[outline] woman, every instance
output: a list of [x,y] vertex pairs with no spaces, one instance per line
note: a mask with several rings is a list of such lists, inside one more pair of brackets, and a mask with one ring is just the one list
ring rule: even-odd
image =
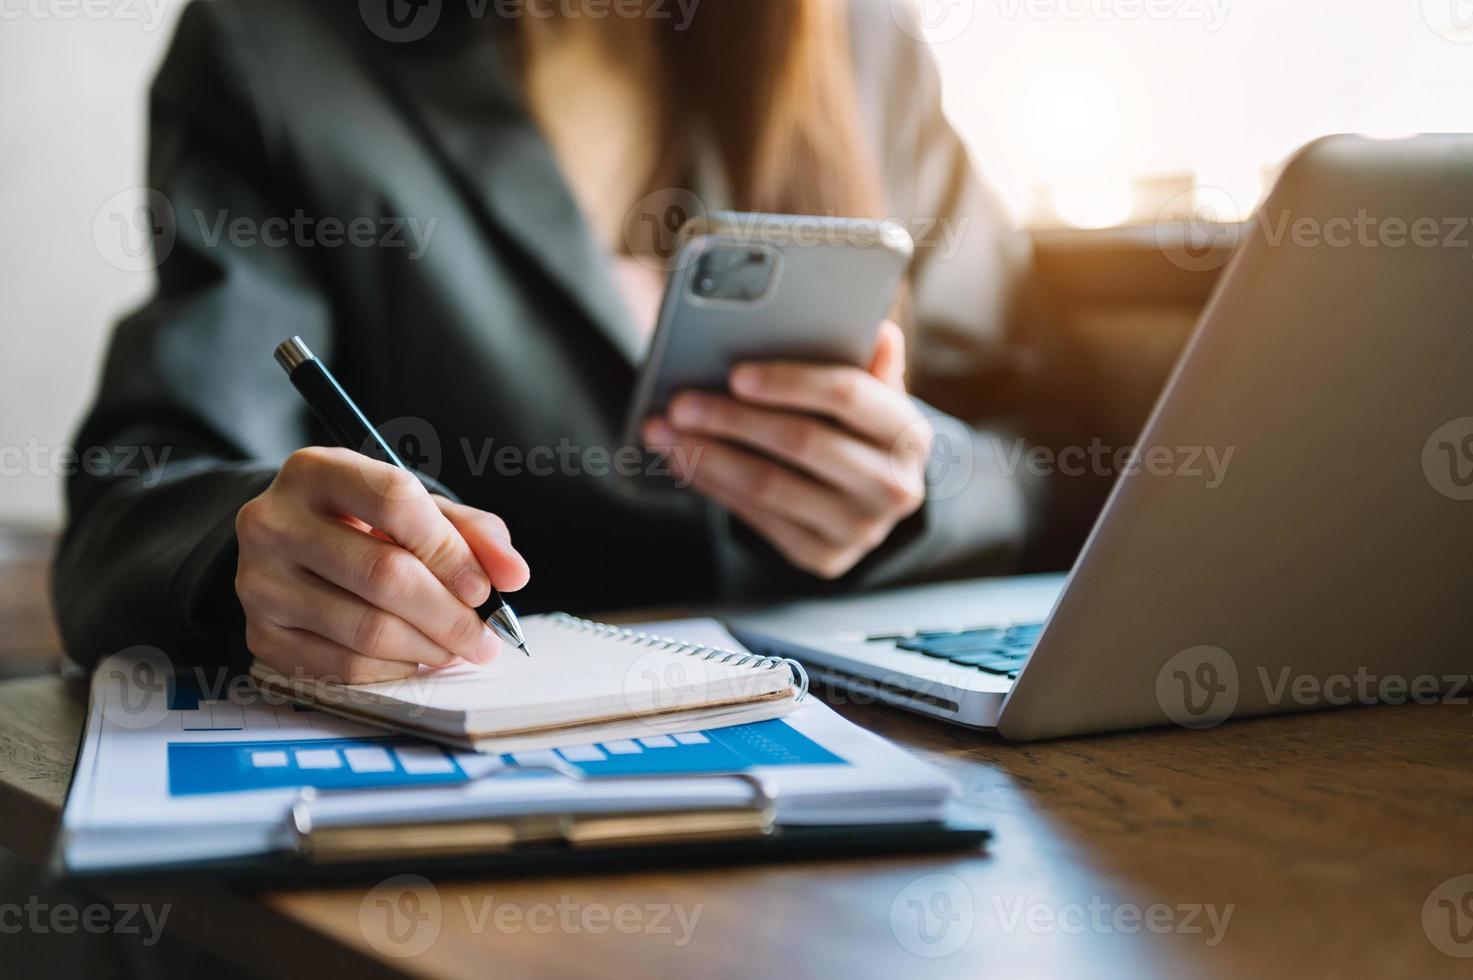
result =
[[[186,10],[152,93],[151,187],[163,195],[158,296],[117,328],[98,398],[77,442],[168,460],[160,473],[91,469],[69,485],[70,520],[55,571],[55,600],[70,656],[85,662],[143,641],[177,656],[236,660],[253,654],[279,669],[363,681],[400,676],[423,664],[489,660],[498,644],[472,612],[491,588],[520,589],[520,611],[679,602],[869,586],[1006,564],[1024,536],[1030,492],[1005,471],[1011,448],[942,416],[906,392],[907,340],[897,325],[885,324],[870,368],[760,363],[736,373],[729,393],[687,393],[643,432],[684,490],[649,493],[618,451],[617,429],[654,319],[663,278],[637,218],[674,200],[745,210],[897,217],[919,237],[904,316],[916,381],[975,376],[1002,351],[1019,252],[940,112],[937,82],[922,45],[898,26],[888,0],[708,0],[701,4],[424,4],[278,1],[198,0]],[[368,414],[409,450],[436,490],[327,442],[270,357],[276,343],[295,333],[326,359]],[[945,457],[968,457],[969,476],[943,494],[925,490],[926,455],[934,427],[946,428]]]

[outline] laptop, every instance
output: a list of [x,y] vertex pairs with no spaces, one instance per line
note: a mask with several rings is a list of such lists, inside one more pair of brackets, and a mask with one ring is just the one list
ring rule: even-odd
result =
[[[918,587],[862,597],[798,602],[731,617],[728,626],[750,649],[802,659],[813,677],[858,702],[872,699],[1022,741],[1172,724],[1203,729],[1237,717],[1350,705],[1473,698],[1473,201],[1473,135],[1438,135],[1391,141],[1345,136],[1317,140],[1296,155],[1253,220],[1138,441],[1140,464],[1121,476],[1069,575],[1003,578]],[[1164,463],[1212,450],[1227,463],[1215,481],[1171,465],[1144,466],[1153,448]]]

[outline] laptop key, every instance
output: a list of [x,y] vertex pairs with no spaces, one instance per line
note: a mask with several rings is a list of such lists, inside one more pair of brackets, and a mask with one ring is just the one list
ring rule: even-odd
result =
[[1018,661],[1004,651],[989,651],[976,653],[962,654],[949,658],[952,663],[966,667],[975,667],[980,669],[995,668],[1011,669],[1017,666]]
[[956,656],[985,652],[1008,653],[997,641],[987,642],[946,642],[934,641],[930,643],[918,643],[902,648],[931,657],[941,659],[949,659]]
[[985,629],[950,634],[929,636],[919,635],[895,644],[901,649],[936,656],[943,656],[949,653],[974,652],[984,648],[998,646],[1005,636],[1001,629]]
[[1005,662],[999,663],[981,663],[973,665],[979,670],[1000,676],[1010,677],[1015,676],[1021,669],[1020,663],[1012,658]]
[[955,660],[960,657],[976,655],[992,655],[1006,657],[1011,656],[1019,651],[1006,648],[995,642],[955,646],[950,646],[922,651],[925,655],[942,659]]

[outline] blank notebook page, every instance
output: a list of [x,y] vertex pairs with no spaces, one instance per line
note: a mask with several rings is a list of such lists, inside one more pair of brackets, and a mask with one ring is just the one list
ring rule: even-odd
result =
[[508,647],[488,666],[464,665],[437,671],[426,669],[406,680],[351,687],[261,674],[278,684],[311,694],[314,700],[336,700],[357,712],[439,729],[487,735],[524,729],[568,725],[777,698],[793,691],[793,676],[786,661],[633,633],[560,614],[523,620],[530,658]]

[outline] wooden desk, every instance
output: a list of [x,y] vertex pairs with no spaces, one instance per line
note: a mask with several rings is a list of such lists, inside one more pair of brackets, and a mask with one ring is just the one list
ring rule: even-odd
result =
[[[1473,870],[1473,718],[1467,704],[1434,707],[1374,708],[1227,725],[1208,732],[1163,731],[1018,747],[878,707],[844,708],[846,714],[944,766],[964,784],[966,801],[987,815],[999,835],[988,854],[905,859],[885,858],[482,882],[439,882],[435,940],[410,958],[383,955],[382,913],[365,887],[257,896],[193,893],[152,896],[174,904],[167,931],[261,975],[322,978],[331,969],[428,977],[810,976],[857,977],[1440,976],[1469,975],[1473,962],[1440,953],[1424,929],[1423,904],[1440,882]],[[0,683],[0,845],[37,861],[46,853],[64,795],[85,708],[82,689],[50,677]],[[1187,907],[1209,906],[1230,917],[1215,946],[1208,917]],[[914,900],[930,904],[931,946],[918,930]],[[673,910],[697,918],[685,945]],[[920,956],[949,944],[961,947],[947,958]]]

